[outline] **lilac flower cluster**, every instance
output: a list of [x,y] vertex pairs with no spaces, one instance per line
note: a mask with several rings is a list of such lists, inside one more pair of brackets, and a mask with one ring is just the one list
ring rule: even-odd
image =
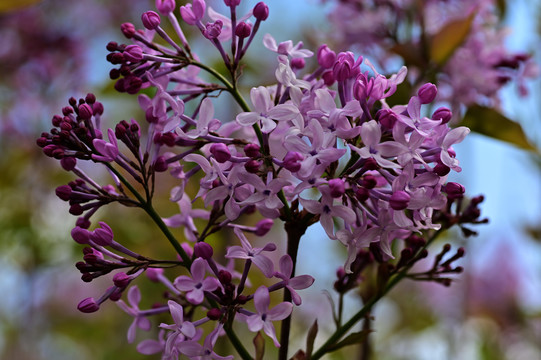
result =
[[[501,20],[498,14],[498,2],[493,0],[470,1],[466,0],[417,2],[413,1],[341,0],[336,3],[329,15],[330,22],[339,30],[332,32],[333,39],[339,47],[354,48],[368,55],[386,69],[396,63],[396,59],[399,55],[414,75],[410,79],[412,83],[418,85],[424,81],[436,81],[440,90],[437,100],[450,103],[453,110],[458,110],[463,105],[479,104],[493,106],[499,106],[498,91],[510,81],[516,81],[520,95],[527,95],[525,79],[537,77],[539,72],[538,68],[527,53],[515,53],[508,50],[504,43],[507,31],[501,24]],[[464,41],[458,41],[447,58],[435,60],[433,56],[434,47],[438,45],[431,42],[437,35],[445,31],[459,37],[466,30]],[[441,40],[451,43],[456,40],[446,38]]]
[[[135,341],[137,329],[150,330],[149,316],[169,313],[173,323],[160,325],[159,339],[146,339],[136,347],[143,354],[161,353],[163,359],[177,359],[181,354],[191,359],[228,359],[213,352],[219,337],[225,334],[243,360],[252,358],[237,337],[231,324],[236,320],[246,323],[249,332],[265,332],[281,350],[280,357],[287,358],[288,322],[294,306],[302,305],[301,295],[295,291],[309,287],[315,280],[309,275],[295,275],[297,250],[302,236],[308,227],[319,222],[329,238],[347,247],[342,276],[355,273],[355,265],[369,247],[381,263],[395,258],[395,247],[409,246],[415,237],[428,236],[455,223],[478,222],[477,201],[472,208],[473,215],[450,215],[450,205],[463,198],[464,186],[446,180],[450,170],[461,171],[452,147],[470,132],[466,127],[450,128],[451,111],[445,106],[427,114],[427,107],[437,96],[437,86],[426,82],[406,105],[389,106],[386,101],[406,78],[406,67],[388,78],[378,73],[370,62],[349,52],[334,53],[326,44],[318,47],[314,71],[304,70],[313,52],[289,41],[278,43],[269,33],[262,42],[276,56],[275,85],[253,87],[250,91],[251,108],[245,101],[237,86],[241,61],[260,26],[270,13],[267,5],[262,1],[240,19],[237,13],[240,0],[224,0],[230,12],[228,17],[215,11],[202,0],[179,7],[183,26],[193,26],[215,47],[231,78],[201,62],[191,49],[175,13],[175,0],[156,0],[157,12],[149,11],[142,15],[143,30],[125,22],[120,29],[133,44],[108,43],[108,60],[119,67],[110,72],[118,91],[134,94],[150,86],[156,91],[152,97],[141,93],[137,98],[147,120],[143,127],[134,120],[119,122],[114,129],[101,130],[103,107],[91,93],[82,99],[71,98],[61,114],[53,117],[54,128],[37,139],[45,154],[60,160],[62,167],[78,176],[77,180],[56,189],[58,197],[70,203],[70,213],[79,217],[71,235],[77,243],[86,245],[82,262],[76,264],[85,282],[114,271],[113,284],[99,299],[87,298],[78,305],[82,312],[94,312],[109,298],[135,319],[128,332],[129,343]],[[178,254],[177,260],[157,260],[135,252],[118,243],[110,226],[103,222],[91,232],[91,218],[99,208],[113,202],[143,209],[159,227]],[[179,213],[167,218],[159,215],[152,205],[157,172],[169,172],[178,184],[171,190],[171,200],[179,204]],[[144,311],[138,308],[142,295],[132,282],[142,274],[167,288],[166,303]],[[287,235],[287,251],[277,259],[268,255],[279,247],[272,241],[258,248],[247,234],[264,237],[278,218],[283,222]],[[212,94],[228,92],[243,110],[228,121],[215,119]],[[207,240],[210,234],[232,228],[239,245],[229,245],[221,260]],[[83,160],[105,165],[113,180],[113,185],[100,185],[78,165]],[[249,278],[255,268],[269,281],[253,290]],[[187,242],[179,242],[168,228],[182,226]],[[270,295],[284,289],[284,301],[270,307]],[[424,249],[418,245],[407,260],[402,250],[399,265],[411,264],[415,253]],[[201,70],[215,77],[219,83],[211,83],[197,76]],[[172,280],[164,273],[164,267],[181,267]],[[175,33],[170,35],[161,26],[162,18],[167,18]],[[277,337],[273,324],[282,321],[281,341]],[[263,217],[255,226],[248,225],[255,212]],[[196,183],[197,194],[190,193],[188,183]],[[194,113],[188,113],[186,103],[195,103]],[[119,299],[126,290],[129,305]],[[204,219],[206,226],[198,226],[196,219]]]

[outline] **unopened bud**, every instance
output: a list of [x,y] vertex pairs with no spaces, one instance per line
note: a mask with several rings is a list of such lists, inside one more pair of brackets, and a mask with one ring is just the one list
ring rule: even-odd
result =
[[144,13],[143,13],[141,17],[142,22],[145,28],[149,30],[153,30],[155,29],[160,25],[161,21],[159,14],[153,11],[148,11]]
[[434,84],[430,83],[426,83],[418,90],[417,94],[422,104],[427,104],[432,102],[435,98],[437,94],[437,88]]

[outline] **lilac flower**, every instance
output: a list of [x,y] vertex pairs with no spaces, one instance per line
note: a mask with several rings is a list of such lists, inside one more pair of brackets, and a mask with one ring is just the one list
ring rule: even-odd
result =
[[269,278],[273,276],[274,266],[272,260],[262,253],[264,251],[274,251],[277,246],[273,243],[268,243],[262,248],[253,248],[244,234],[239,228],[235,228],[234,232],[241,241],[242,246],[230,246],[227,250],[226,258],[233,258],[249,260],[261,270],[265,276]]
[[283,187],[290,184],[289,180],[281,178],[274,179],[270,176],[267,177],[267,184],[265,184],[261,178],[253,174],[247,173],[239,173],[239,178],[247,184],[252,185],[257,191],[241,202],[242,205],[249,204],[255,204],[257,207],[264,216],[271,218],[277,217],[276,210],[283,207],[283,203],[278,196]]
[[277,45],[276,40],[269,34],[265,34],[263,38],[263,43],[266,48],[281,55],[285,55],[289,56],[293,58],[301,58],[310,57],[314,54],[311,50],[302,49],[304,43],[298,42],[294,47],[292,41],[290,40],[281,43]]
[[203,17],[205,12],[206,4],[204,0],[193,0],[193,4],[188,4],[180,7],[180,13],[183,20],[190,25],[194,25],[198,23]]
[[232,355],[226,356],[221,356],[215,353],[213,349],[217,341],[219,335],[222,330],[223,326],[221,323],[205,338],[203,346],[195,341],[187,341],[183,342],[180,348],[180,352],[185,355],[192,359],[207,360],[231,360],[234,358]]
[[301,290],[309,287],[313,284],[314,280],[313,276],[307,275],[302,275],[291,277],[293,269],[293,262],[290,256],[286,254],[287,255],[282,256],[279,261],[280,271],[274,273],[274,276],[280,278],[285,287],[291,294],[292,300],[295,305],[301,305],[302,301],[301,298],[295,290]]
[[283,302],[270,309],[269,310],[270,300],[269,291],[265,286],[261,286],[256,291],[254,295],[254,302],[256,313],[246,318],[247,325],[250,331],[255,332],[262,330],[272,339],[276,347],[281,347],[276,337],[275,328],[271,321],[279,321],[284,319],[291,314],[293,306],[291,303]]
[[143,315],[142,316],[138,306],[141,299],[141,295],[140,291],[136,285],[130,287],[127,295],[130,306],[127,305],[124,301],[120,300],[117,302],[118,306],[128,314],[134,318],[134,319],[128,330],[127,337],[129,343],[133,343],[135,339],[137,327],[146,331],[149,331],[151,328],[151,323],[149,319]]
[[360,134],[364,145],[361,149],[353,145],[349,145],[351,149],[358,153],[362,159],[372,158],[381,166],[387,168],[397,168],[400,166],[389,160],[385,159],[381,153],[381,150],[384,149],[380,143],[381,137],[381,129],[378,123],[374,120],[370,120],[362,125]]
[[260,122],[261,126],[261,130],[265,133],[271,132],[276,126],[275,120],[282,121],[300,119],[299,109],[292,104],[280,104],[276,106],[272,105],[271,97],[267,88],[262,86],[251,89],[250,95],[252,103],[254,106],[254,111],[241,113],[236,117],[236,121],[243,126],[250,126],[256,123]]
[[205,278],[206,266],[206,262],[203,258],[198,258],[193,261],[190,270],[192,277],[183,275],[176,278],[173,285],[178,289],[186,292],[186,299],[196,305],[202,303],[206,292],[211,292],[217,289],[220,285],[218,280],[213,277],[209,277]]
[[175,324],[168,325],[166,324],[160,324],[160,328],[172,331],[167,337],[164,351],[167,355],[178,351],[178,343],[186,340],[190,340],[196,336],[196,330],[194,325],[190,322],[184,320],[183,307],[175,301],[169,300],[168,302],[169,310]]
[[117,159],[119,152],[116,135],[112,129],[108,129],[109,143],[101,139],[93,139],[93,145],[96,149],[100,155],[92,154],[92,158],[97,161],[111,162]]
[[167,226],[175,228],[182,226],[184,227],[184,233],[187,239],[191,241],[196,241],[197,239],[196,235],[197,229],[194,223],[193,219],[196,218],[209,219],[209,212],[205,210],[201,209],[193,209],[191,200],[189,199],[188,195],[184,194],[182,198],[177,201],[179,208],[179,213],[174,215],[171,217],[162,219]]
[[339,217],[343,219],[346,224],[353,224],[356,220],[356,213],[350,208],[343,205],[334,205],[334,198],[327,193],[327,191],[320,188],[322,195],[319,201],[300,198],[300,202],[305,209],[311,213],[320,215],[320,222],[328,236],[332,239],[336,239],[334,232],[334,222],[333,217]]
[[188,131],[185,134],[180,128],[176,128],[176,132],[181,136],[186,136],[192,139],[205,136],[209,134],[209,132],[215,131],[219,129],[221,125],[220,121],[214,118],[214,108],[212,102],[209,98],[205,98],[201,103],[198,121],[196,121],[196,128]]

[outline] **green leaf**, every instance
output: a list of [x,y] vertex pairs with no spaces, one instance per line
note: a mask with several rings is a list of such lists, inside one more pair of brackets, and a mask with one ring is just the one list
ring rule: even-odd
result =
[[506,142],[523,149],[539,153],[538,149],[530,143],[521,125],[518,123],[509,119],[494,109],[477,105],[469,107],[461,124],[468,127],[474,132],[502,141]]
[[38,3],[42,0],[3,0],[1,1],[0,2],[0,13],[1,13],[18,10]]
[[430,59],[435,63],[439,65],[443,65],[460,45],[462,44],[470,33],[471,25],[475,16],[475,12],[474,12],[466,18],[449,22],[436,34],[432,37],[430,47]]
[[357,332],[353,333],[349,335],[341,341],[333,345],[328,348],[328,352],[336,351],[337,350],[343,347],[352,345],[356,345],[360,344],[365,340],[366,340],[369,334],[372,330],[367,329]]

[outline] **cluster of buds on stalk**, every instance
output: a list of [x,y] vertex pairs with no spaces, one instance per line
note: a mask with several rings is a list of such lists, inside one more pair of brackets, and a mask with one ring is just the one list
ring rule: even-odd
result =
[[[173,324],[161,324],[159,338],[141,341],[137,348],[143,354],[161,353],[164,359],[177,359],[181,354],[191,359],[224,359],[213,350],[220,337],[226,335],[241,359],[253,358],[235,334],[232,323],[242,321],[250,332],[264,331],[280,349],[280,358],[286,359],[291,312],[303,302],[298,291],[313,285],[313,276],[295,274],[298,246],[307,228],[319,222],[329,240],[340,242],[348,250],[336,289],[340,294],[357,286],[363,268],[370,262],[392,263],[396,272],[409,269],[422,254],[430,239],[453,224],[478,222],[479,212],[457,208],[456,215],[451,213],[451,204],[465,193],[461,185],[447,181],[448,172],[461,170],[453,147],[470,132],[466,127],[450,128],[451,111],[444,106],[427,113],[438,92],[435,84],[425,83],[405,105],[389,106],[386,101],[406,78],[406,67],[386,78],[370,62],[349,52],[336,53],[326,45],[321,45],[311,67],[309,62],[315,53],[289,41],[277,42],[269,33],[263,37],[263,44],[276,59],[274,86],[258,84],[250,89],[251,106],[246,102],[238,86],[242,60],[261,25],[269,15],[268,5],[261,2],[241,18],[237,13],[241,0],[225,0],[229,15],[220,14],[201,0],[176,8],[174,0],[156,1],[158,12],[148,11],[141,16],[143,28],[125,22],[120,30],[133,44],[108,43],[108,61],[121,66],[111,71],[117,91],[138,94],[141,89],[153,87],[154,95],[139,94],[137,99],[145,114],[145,123],[122,121],[113,129],[101,130],[103,107],[90,93],[85,99],[69,99],[69,106],[53,118],[54,128],[37,139],[45,154],[59,160],[63,168],[74,173],[79,179],[57,188],[57,196],[70,203],[70,213],[79,217],[71,237],[85,246],[83,262],[76,264],[86,282],[114,271],[113,284],[99,299],[84,299],[78,307],[82,312],[94,312],[109,298],[135,319],[128,332],[128,341],[136,341],[136,329],[150,330],[149,317],[169,312]],[[91,232],[92,217],[101,207],[114,202],[146,211],[176,251],[176,260],[155,260],[124,247],[105,222]],[[182,30],[185,25],[194,27],[213,45],[229,73],[223,74],[198,59]],[[157,179],[156,172],[169,172],[177,184],[171,191],[171,200],[179,204],[179,213],[164,218],[152,205]],[[147,310],[138,309],[142,293],[131,282],[143,274],[168,289],[161,305]],[[228,119],[215,119],[213,96],[227,92],[243,110]],[[218,256],[208,241],[210,234],[230,229],[236,235],[223,256]],[[79,162],[92,162],[106,167],[113,184],[101,185],[79,167]],[[256,247],[254,240],[264,238],[276,221],[282,221],[287,238],[282,245],[277,239]],[[250,280],[255,271],[268,280],[255,288]],[[283,290],[283,301],[270,308],[270,296]],[[446,272],[452,259],[438,266],[425,276]],[[169,229],[183,227],[185,238],[178,240]],[[217,79],[212,84],[198,77],[202,70]],[[160,24],[166,17],[175,33],[169,35]],[[281,340],[277,338],[273,322],[282,321]],[[314,359],[324,355],[329,346],[314,352]],[[188,183],[196,184],[197,194],[190,193]],[[282,254],[271,256],[279,248],[288,249]],[[205,226],[197,226],[195,219],[204,219]],[[120,299],[126,291],[129,305]],[[262,356],[262,347],[256,347],[256,356]]]

